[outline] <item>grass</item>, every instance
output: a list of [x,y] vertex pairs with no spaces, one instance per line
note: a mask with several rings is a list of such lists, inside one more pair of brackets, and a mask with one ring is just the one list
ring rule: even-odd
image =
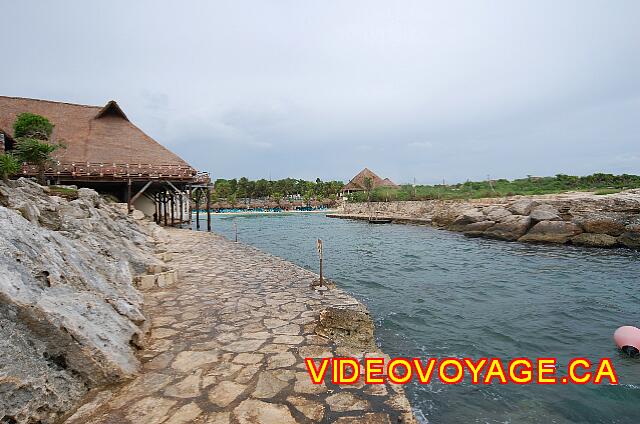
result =
[[71,188],[52,185],[53,186],[49,186],[49,194],[54,196],[58,196],[64,198],[68,200],[74,200],[78,198],[78,190]]
[[[503,179],[488,181],[468,181],[464,183],[449,185],[402,185],[400,189],[378,188],[371,193],[371,201],[451,199],[473,199],[522,195],[537,195],[561,193],[571,191],[592,191],[599,195],[616,193],[625,189],[640,188],[640,176],[627,174],[619,175],[597,173],[587,176],[572,176],[561,174],[551,177],[529,177],[521,179],[509,180]],[[356,193],[350,197],[350,201],[357,202],[366,201],[366,193]]]

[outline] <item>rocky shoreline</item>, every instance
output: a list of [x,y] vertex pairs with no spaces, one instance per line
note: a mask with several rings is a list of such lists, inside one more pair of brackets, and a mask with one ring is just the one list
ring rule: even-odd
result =
[[333,420],[344,424],[360,422],[415,422],[402,386],[390,385],[369,387],[361,383],[344,388],[332,385],[329,373],[326,385],[312,386],[303,366],[303,357],[315,357],[383,355],[375,345],[372,320],[363,304],[334,287],[326,291],[313,290],[312,284],[319,276],[283,260],[212,234],[173,229],[168,231],[144,219],[142,214],[126,214],[126,205],[108,203],[93,190],[79,188],[71,197],[60,197],[57,192],[25,179],[0,184],[0,336],[5,341],[0,346],[0,421],[4,423],[185,423],[190,422],[289,423]]
[[636,189],[609,195],[596,195],[592,193],[570,193],[551,195],[470,200],[445,200],[363,203],[344,203],[337,214],[327,215],[338,218],[367,219],[371,216],[386,218],[399,223],[424,224],[462,233],[470,237],[482,237],[510,241],[568,244],[592,247],[623,247],[640,250],[640,190]]

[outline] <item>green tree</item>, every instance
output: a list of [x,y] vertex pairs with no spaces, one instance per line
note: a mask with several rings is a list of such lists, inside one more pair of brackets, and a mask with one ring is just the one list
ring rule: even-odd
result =
[[371,198],[371,194],[373,187],[373,182],[372,178],[368,177],[365,177],[363,182],[367,198],[367,201],[370,202]]
[[19,114],[13,124],[14,132],[14,138],[30,138],[40,140],[49,140],[54,126],[47,118],[36,114],[26,112]]
[[15,149],[17,158],[21,161],[33,164],[37,167],[37,178],[40,184],[45,184],[45,173],[47,165],[52,161],[52,154],[61,146],[47,143],[34,138],[23,138],[25,137],[15,140],[17,141]]
[[18,172],[21,168],[20,163],[12,154],[8,153],[4,154],[0,154],[0,173],[2,180],[6,182],[10,177]]
[[237,199],[235,194],[232,194],[227,197],[227,201],[232,207],[232,208],[236,206],[237,204]]
[[304,193],[304,197],[303,198],[305,206],[307,206],[307,208],[310,204],[310,202],[313,197],[313,191],[311,190],[309,190]]

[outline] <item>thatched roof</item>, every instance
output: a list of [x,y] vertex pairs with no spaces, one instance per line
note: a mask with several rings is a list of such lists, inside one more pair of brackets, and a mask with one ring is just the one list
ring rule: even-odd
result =
[[359,173],[354,177],[343,187],[342,191],[362,191],[366,190],[365,183],[365,178],[370,178],[372,182],[372,188],[381,187],[381,186],[398,187],[397,185],[387,178],[383,180],[383,179],[367,168],[365,168]]
[[11,129],[16,118],[20,113],[29,112],[44,116],[50,120],[54,126],[51,138],[52,143],[62,142],[67,148],[57,150],[55,155],[57,160],[63,163],[126,164],[142,164],[156,166],[169,166],[184,169],[193,168],[181,158],[158,143],[133,124],[115,101],[110,101],[104,106],[90,106],[33,99],[0,96],[0,128]]

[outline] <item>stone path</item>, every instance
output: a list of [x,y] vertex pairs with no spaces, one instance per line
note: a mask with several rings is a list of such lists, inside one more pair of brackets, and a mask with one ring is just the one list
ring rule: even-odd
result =
[[363,423],[387,423],[414,422],[409,405],[401,387],[393,385],[332,385],[329,373],[323,385],[312,385],[303,362],[304,357],[345,356],[353,352],[342,352],[327,339],[313,333],[320,311],[328,306],[356,304],[354,299],[336,288],[320,294],[309,287],[318,276],[299,267],[247,246],[231,242],[213,234],[185,230],[169,229],[171,241],[168,248],[173,254],[172,266],[178,270],[180,280],[172,287],[150,290],[145,293],[147,315],[152,321],[151,339],[147,350],[142,353],[143,368],[139,377],[125,385],[101,391],[67,420],[67,424],[94,423],[170,424],[193,423],[266,423],[281,424],[310,422]]

